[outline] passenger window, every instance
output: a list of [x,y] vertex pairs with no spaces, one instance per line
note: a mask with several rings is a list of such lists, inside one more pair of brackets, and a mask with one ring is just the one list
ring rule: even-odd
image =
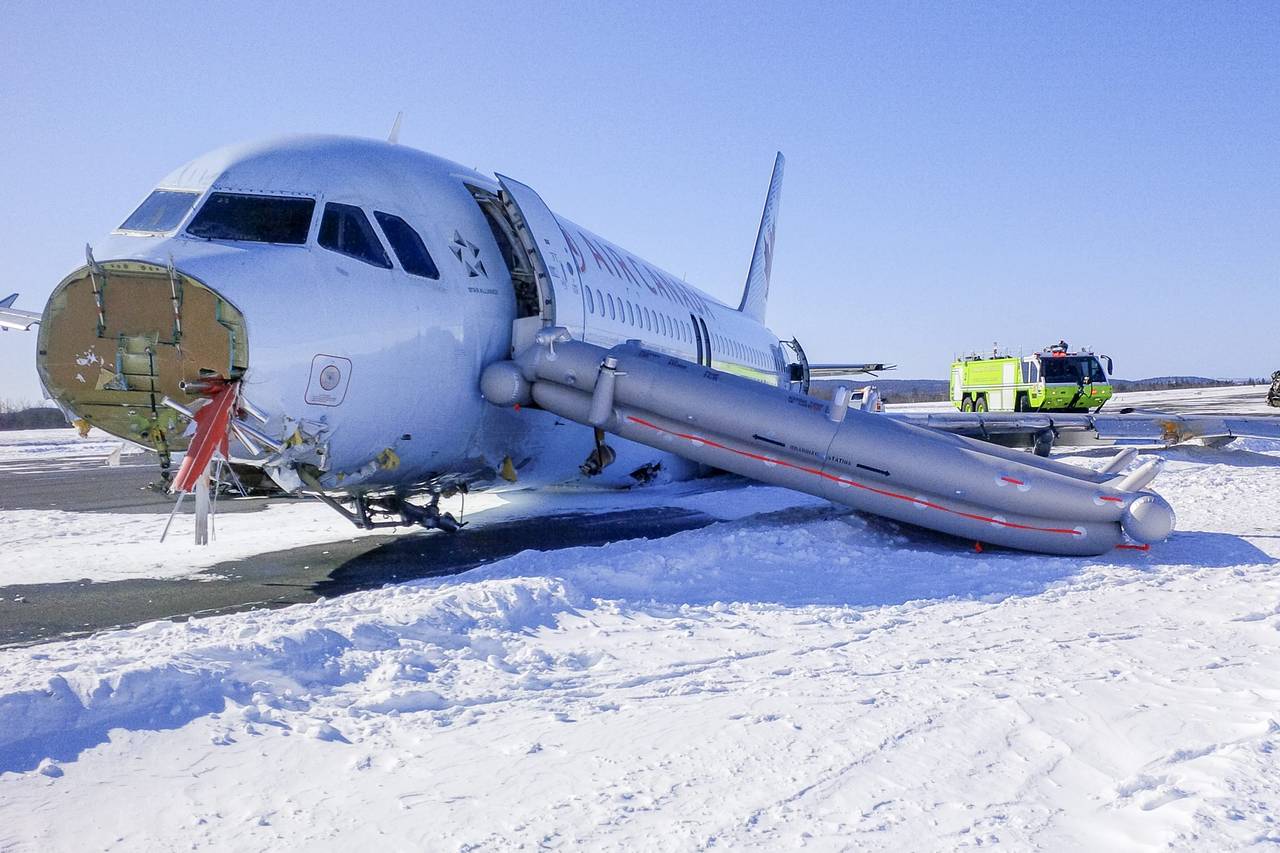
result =
[[605,301],[602,292],[597,288],[595,292],[596,297],[599,308],[600,317],[605,317]]
[[375,211],[374,215],[391,245],[392,249],[405,272],[413,275],[431,279],[439,279],[439,271],[418,233],[404,219],[391,214]]
[[636,326],[636,320],[633,307],[631,303],[628,300],[625,304],[629,325]]
[[616,320],[617,318],[615,310],[615,306],[614,299],[611,293],[607,294],[610,320]]
[[392,265],[369,221],[362,210],[355,206],[330,202],[326,203],[319,233],[319,246],[354,258],[378,267],[390,269]]
[[595,309],[594,300],[592,294],[592,289],[588,287],[584,288],[587,311],[588,314],[595,314]]
[[306,243],[315,204],[313,199],[226,193],[212,193],[186,229],[186,234],[207,239],[228,240],[302,245]]

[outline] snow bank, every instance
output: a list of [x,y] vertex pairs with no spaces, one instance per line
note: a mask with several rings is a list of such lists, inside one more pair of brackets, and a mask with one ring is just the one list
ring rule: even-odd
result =
[[[985,845],[1128,849],[1170,845],[1218,849],[1276,839],[1280,742],[1280,539],[1231,532],[1270,516],[1220,515],[1215,496],[1230,485],[1274,506],[1280,498],[1278,467],[1178,463],[1173,493],[1192,528],[1152,552],[1091,561],[963,550],[948,541],[816,505],[797,506],[659,539],[518,555],[463,575],[358,593],[313,605],[142,628],[0,654],[0,845],[26,849],[79,846],[349,849],[362,843],[418,848],[585,846],[597,849],[812,846],[941,849]],[[779,497],[757,486],[740,503],[766,507]]]
[[[283,614],[247,614],[239,620],[205,620],[189,624],[153,623],[133,631],[127,651],[108,635],[80,645],[51,645],[33,653],[9,653],[7,663],[28,656],[44,674],[41,686],[30,689],[32,666],[0,667],[0,772],[38,768],[43,760],[72,761],[85,748],[104,742],[112,729],[155,730],[177,728],[202,715],[222,711],[231,702],[241,707],[241,718],[258,723],[272,722],[280,711],[303,712],[319,698],[353,684],[380,683],[382,689],[363,691],[353,706],[385,711],[449,704],[430,690],[431,701],[423,703],[423,691],[402,689],[403,674],[430,672],[422,647],[438,654],[472,648],[470,639],[554,624],[555,615],[572,607],[563,583],[546,580],[521,584],[478,583],[461,590],[396,589],[346,597],[340,604],[318,608],[291,608]],[[397,652],[404,642],[415,649]]]

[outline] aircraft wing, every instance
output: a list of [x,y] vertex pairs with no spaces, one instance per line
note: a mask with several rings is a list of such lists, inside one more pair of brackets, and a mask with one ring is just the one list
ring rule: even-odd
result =
[[866,374],[874,375],[878,372],[895,369],[897,365],[881,363],[852,363],[848,364],[809,364],[809,374],[811,378],[833,378]]
[[1044,413],[892,412],[885,416],[919,426],[979,438],[1022,435],[1032,437],[1048,434],[1056,437],[1071,432],[1100,442],[1176,444],[1193,439],[1205,439],[1218,443],[1241,437],[1280,439],[1280,415],[1176,414],[1166,412],[1134,410],[1114,413]]
[[6,330],[10,329],[24,331],[29,330],[31,326],[39,322],[42,317],[39,313],[21,310],[12,307],[18,295],[15,293],[0,301],[0,329]]

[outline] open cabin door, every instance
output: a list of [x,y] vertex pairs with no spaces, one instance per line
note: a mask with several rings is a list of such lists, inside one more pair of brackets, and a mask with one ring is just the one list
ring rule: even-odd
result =
[[810,385],[809,363],[806,355],[798,340],[794,338],[792,340],[779,342],[784,357],[787,373],[784,377],[785,387],[794,392],[807,395]]
[[497,175],[502,190],[500,196],[505,211],[533,267],[541,306],[540,316],[516,319],[513,331],[513,351],[518,352],[531,344],[539,328],[549,325],[566,327],[575,339],[583,340],[585,315],[581,285],[573,258],[557,220],[538,194],[530,187],[505,176]]

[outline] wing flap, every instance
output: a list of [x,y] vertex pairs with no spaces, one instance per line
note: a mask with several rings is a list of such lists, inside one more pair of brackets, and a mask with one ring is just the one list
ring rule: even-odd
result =
[[834,378],[864,374],[874,375],[878,372],[896,369],[897,365],[882,363],[851,363],[847,364],[810,364],[809,369],[810,378]]

